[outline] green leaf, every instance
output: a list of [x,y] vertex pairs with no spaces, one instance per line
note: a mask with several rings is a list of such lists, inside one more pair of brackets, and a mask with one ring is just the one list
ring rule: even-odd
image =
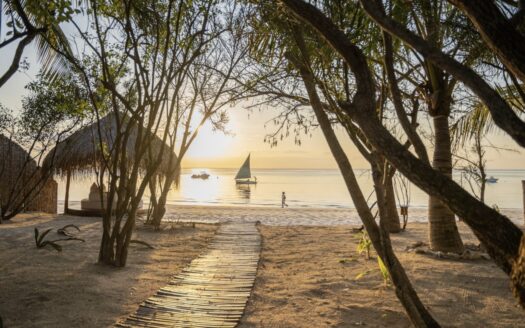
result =
[[52,241],[45,241],[42,245],[42,247],[44,247],[48,245],[52,246],[56,251],[61,252],[62,250],[62,246]]
[[38,237],[37,244],[37,247],[44,247],[39,245],[42,245],[43,240],[45,237],[52,229],[48,229],[40,235],[38,236],[38,231],[39,233],[38,229],[35,228],[36,231],[35,232]]
[[362,278],[370,273],[370,270],[367,270],[363,272],[358,274],[357,276],[356,274],[355,280],[358,280]]

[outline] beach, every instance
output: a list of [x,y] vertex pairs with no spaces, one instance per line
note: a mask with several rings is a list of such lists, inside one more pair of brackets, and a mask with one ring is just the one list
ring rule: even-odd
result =
[[[100,219],[26,213],[0,226],[0,273],[0,311],[6,327],[108,327],[135,311],[139,304],[163,287],[192,260],[205,251],[217,228],[217,223],[231,221],[254,222],[262,235],[262,249],[254,288],[239,327],[342,327],[355,326],[378,327],[409,327],[410,323],[391,286],[383,281],[373,251],[370,261],[356,252],[361,233],[352,231],[359,224],[347,224],[356,214],[352,210],[332,209],[287,209],[258,207],[178,206],[170,208],[163,231],[156,233],[138,221],[135,238],[149,243],[156,248],[151,250],[139,245],[132,245],[127,266],[118,270],[96,264],[101,231]],[[445,327],[525,327],[522,313],[510,291],[508,278],[492,261],[484,259],[466,260],[443,259],[407,251],[407,246],[426,239],[426,223],[409,222],[407,231],[392,236],[394,249],[424,303]],[[51,249],[35,249],[33,229],[60,228],[67,224],[77,224],[81,230],[78,234],[86,243],[74,241],[62,243],[64,249],[60,254]],[[465,244],[479,244],[466,226],[459,222],[459,227]],[[521,210],[510,211],[517,221]],[[55,231],[51,231],[50,238],[58,237]]]
[[[263,248],[254,290],[240,325],[241,328],[267,327],[411,327],[410,322],[391,285],[385,285],[376,260],[374,256],[369,260],[355,251],[361,234],[351,232],[351,226],[316,227],[312,226],[259,226],[263,239]],[[423,302],[443,327],[525,327],[524,314],[510,291],[508,278],[490,259],[462,260],[441,259],[405,251],[406,247],[416,242],[426,240],[426,224],[416,223],[409,226],[407,231],[392,236],[394,250]],[[464,243],[474,244],[478,242],[463,223],[459,225]]]
[[[139,223],[133,238],[146,242],[156,248],[152,250],[134,243],[130,247],[128,262],[126,268],[114,268],[97,264],[97,259],[102,226],[99,218],[74,217],[61,215],[57,217],[45,214],[27,213],[14,218],[11,222],[0,224],[0,311],[5,327],[110,327],[120,318],[134,311],[140,303],[169,282],[172,276],[188,265],[190,261],[203,252],[218,226],[209,224],[181,225],[165,226],[166,230],[159,232],[155,232]],[[55,230],[68,224],[75,224],[82,230],[76,235],[86,241],[84,243],[76,241],[62,242],[63,252],[57,252],[50,247],[42,249],[36,249],[33,232],[35,227],[42,231],[49,228],[55,229],[48,234],[49,239],[61,238]]]

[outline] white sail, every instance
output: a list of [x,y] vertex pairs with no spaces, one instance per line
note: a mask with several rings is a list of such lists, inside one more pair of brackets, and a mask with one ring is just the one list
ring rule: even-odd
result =
[[250,161],[250,156],[249,154],[247,158],[239,170],[235,178],[236,180],[239,179],[247,179],[251,178]]

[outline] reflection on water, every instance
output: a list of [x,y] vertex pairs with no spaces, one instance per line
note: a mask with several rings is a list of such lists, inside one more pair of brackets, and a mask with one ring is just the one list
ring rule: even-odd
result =
[[[236,187],[239,197],[245,199],[249,200],[250,199],[251,185],[247,184],[236,184]],[[255,189],[255,186],[254,187]]]
[[[236,185],[234,178],[238,169],[211,169],[207,172],[211,175],[208,180],[191,179],[192,170],[183,170],[180,179],[179,187],[173,189],[168,196],[168,204],[204,204],[227,205],[250,205],[280,207],[282,191],[286,192],[288,206],[293,207],[353,207],[351,200],[339,170],[252,169],[253,173],[258,177],[258,185]],[[501,208],[522,208],[522,193],[521,180],[525,179],[525,170],[490,170],[488,174],[498,178],[498,183],[487,185],[486,196],[486,202],[490,205],[496,204]],[[95,177],[84,177],[72,181],[70,193],[70,201],[79,201],[89,195],[89,188]],[[411,186],[410,207],[428,207],[428,196],[416,187]],[[373,190],[372,180],[368,171],[356,171],[358,181],[365,195],[369,195]],[[59,199],[64,200],[65,182],[59,179]],[[455,174],[454,178],[459,182],[459,175]],[[143,201],[147,204],[147,194]]]

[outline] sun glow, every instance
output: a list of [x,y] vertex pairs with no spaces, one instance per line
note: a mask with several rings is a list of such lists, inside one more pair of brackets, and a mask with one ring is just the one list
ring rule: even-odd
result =
[[202,160],[212,159],[230,155],[232,152],[232,146],[234,142],[234,137],[223,132],[219,131],[213,131],[212,125],[208,122],[203,125],[199,131],[198,135],[190,147],[186,155],[187,159]]

